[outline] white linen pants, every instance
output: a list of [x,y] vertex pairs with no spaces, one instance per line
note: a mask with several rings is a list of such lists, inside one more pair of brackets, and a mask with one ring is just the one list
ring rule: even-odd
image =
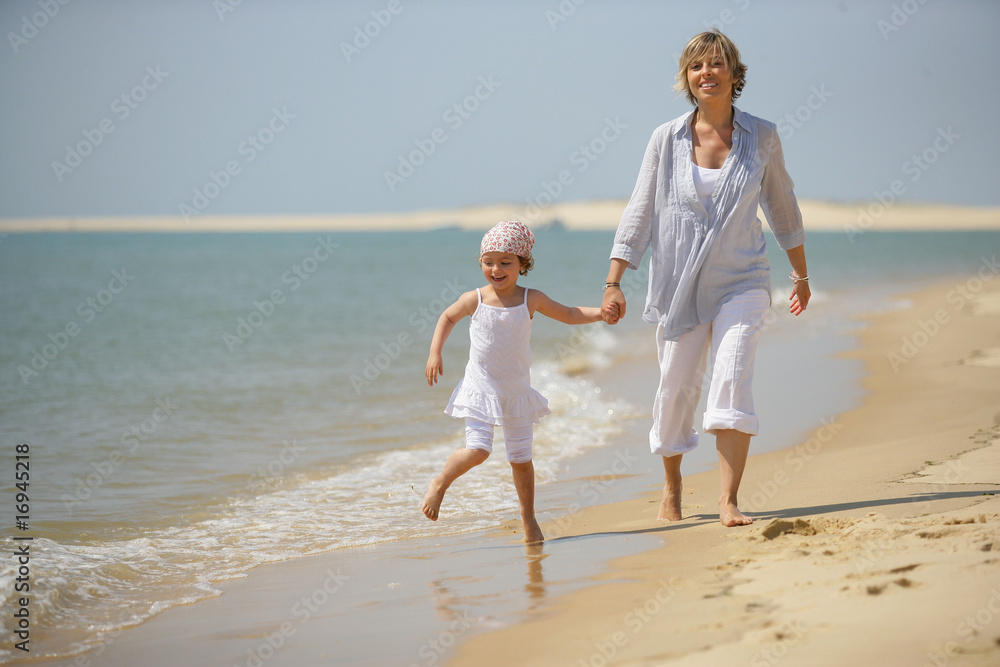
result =
[[660,370],[660,381],[653,405],[653,423],[649,437],[651,453],[669,457],[684,454],[698,445],[698,433],[694,427],[694,414],[701,396],[707,358],[711,359],[712,370],[706,409],[703,420],[703,430],[714,434],[717,430],[732,429],[751,435],[758,434],[758,419],[754,412],[752,384],[755,353],[760,334],[770,303],[770,298],[766,290],[756,289],[736,295],[724,303],[714,321],[702,325],[672,341],[663,340],[662,323],[657,328],[657,347]]

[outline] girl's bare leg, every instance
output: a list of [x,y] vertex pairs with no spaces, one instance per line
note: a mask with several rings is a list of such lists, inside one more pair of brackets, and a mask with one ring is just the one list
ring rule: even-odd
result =
[[474,467],[484,462],[490,454],[484,450],[463,448],[454,451],[447,460],[441,473],[432,480],[422,502],[422,510],[426,517],[433,521],[437,520],[441,503],[447,490],[456,479]]
[[524,540],[527,544],[542,542],[544,537],[535,517],[534,508],[534,473],[533,462],[529,460],[524,463],[510,463],[512,470],[514,483],[516,488],[520,505],[521,516],[524,535]]

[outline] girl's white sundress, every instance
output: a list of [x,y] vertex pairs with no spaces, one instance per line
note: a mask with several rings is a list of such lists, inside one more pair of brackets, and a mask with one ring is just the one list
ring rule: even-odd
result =
[[525,289],[524,304],[508,308],[483,304],[481,291],[477,289],[478,305],[471,317],[470,330],[471,345],[469,359],[464,376],[454,391],[444,413],[459,418],[471,417],[494,425],[501,425],[505,422],[517,424],[538,423],[541,417],[550,413],[546,399],[530,386],[530,366],[532,357],[529,344],[532,322],[527,305],[528,289]]

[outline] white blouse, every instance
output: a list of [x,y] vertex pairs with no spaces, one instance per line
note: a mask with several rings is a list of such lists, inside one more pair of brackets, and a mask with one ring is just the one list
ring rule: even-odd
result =
[[793,191],[793,183],[786,170],[776,125],[734,108],[733,145],[719,173],[708,207],[703,204],[695,187],[691,123],[693,111],[656,128],[649,140],[633,194],[623,213],[610,257],[624,259],[636,270],[648,248],[652,247],[648,291],[643,320],[664,325],[664,338],[671,340],[715,318],[722,304],[736,294],[755,289],[770,290],[769,268],[761,222],[756,216],[760,204],[781,249],[788,250],[802,245],[805,240],[801,214]]

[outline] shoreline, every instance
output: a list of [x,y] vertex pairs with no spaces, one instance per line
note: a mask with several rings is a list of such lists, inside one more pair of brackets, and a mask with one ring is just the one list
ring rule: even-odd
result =
[[[200,215],[188,221],[178,216],[98,216],[19,218],[0,218],[0,233],[75,232],[211,232],[428,231],[445,228],[484,230],[503,219],[520,219],[535,229],[555,224],[569,230],[616,230],[627,199],[603,199],[559,203],[530,213],[523,204],[503,203],[467,207],[458,209],[435,209],[394,213],[364,213],[317,215]],[[894,203],[887,207],[877,202],[855,202],[841,203],[802,199],[799,204],[808,229],[815,231],[843,231],[848,234],[879,231],[925,231],[1000,230],[1000,208],[933,204]],[[758,215],[767,227],[764,215],[759,210]]]
[[[520,541],[519,523],[512,514],[502,516],[491,526],[477,531],[407,538],[397,542],[381,542],[261,565],[234,579],[214,582],[214,593],[189,604],[171,606],[126,629],[115,630],[81,653],[44,659],[46,664],[69,664],[79,656],[96,664],[128,664],[122,656],[137,656],[153,644],[174,660],[178,648],[169,642],[160,645],[161,637],[186,632],[198,638],[200,627],[215,628],[212,654],[249,643],[238,635],[226,638],[231,629],[264,626],[278,628],[290,618],[295,623],[291,594],[285,603],[275,591],[273,610],[252,614],[223,628],[217,621],[252,605],[244,600],[273,587],[271,582],[288,577],[297,582],[322,582],[328,575],[324,566],[337,565],[330,570],[352,577],[335,601],[339,610],[354,608],[362,616],[382,604],[374,620],[400,613],[394,606],[399,603],[404,611],[420,605],[384,596],[425,584],[427,580],[449,578],[448,571],[469,572],[479,567],[469,559],[484,553],[499,554],[519,568],[529,567],[531,595],[552,595],[591,585],[591,576],[604,570],[608,561],[643,547],[642,537],[593,541],[583,537],[560,540],[554,530],[547,536],[554,539],[542,553],[528,552]],[[559,476],[536,490],[540,521],[551,520],[586,505],[636,498],[656,475],[656,462],[644,449],[647,420],[630,409],[622,431],[605,445],[566,462]],[[656,356],[648,340],[653,328],[635,320],[634,329],[620,341],[627,350],[642,350],[640,355],[627,354],[621,362],[629,365],[630,384],[639,397],[636,404],[646,404],[656,377],[646,377],[650,355]],[[520,573],[508,571],[496,583],[489,609],[483,611],[484,626],[515,623],[525,606],[536,602],[520,600],[510,592],[521,588]],[[439,619],[419,626],[408,620],[408,635],[399,638],[393,656],[409,641],[411,657],[420,647],[420,641],[444,631]],[[408,572],[391,583],[395,590],[369,591],[370,598],[356,598],[352,581],[386,579],[396,563],[404,563]],[[581,371],[578,377],[614,388],[597,366]],[[703,468],[710,464],[689,457],[684,466]],[[781,439],[790,447],[797,436],[786,431]],[[238,660],[238,651],[229,655],[235,664],[247,664]],[[639,379],[652,381],[647,390],[638,384]],[[429,552],[439,564],[424,563]],[[464,599],[469,608],[477,607],[475,601]],[[433,609],[424,608],[427,616],[434,617]],[[833,360],[833,348],[823,354]],[[540,565],[544,559],[546,566],[543,578]],[[412,569],[414,560],[421,561],[418,569]],[[497,567],[510,568],[505,562]]]
[[[757,522],[746,528],[723,529],[710,505],[718,482],[715,470],[685,477],[684,520],[664,526],[651,519],[659,499],[658,483],[641,499],[586,509],[559,521],[564,534],[661,535],[662,546],[613,562],[598,584],[573,593],[516,626],[471,638],[459,647],[451,665],[644,664],[696,665],[769,664],[792,655],[791,664],[996,664],[1000,650],[1000,566],[1000,356],[1000,281],[942,282],[907,296],[912,305],[903,310],[865,316],[860,348],[848,354],[865,362],[863,404],[816,428],[809,438],[791,449],[752,455],[743,481],[740,507],[754,515]],[[952,297],[964,283],[972,296],[960,305]]]

